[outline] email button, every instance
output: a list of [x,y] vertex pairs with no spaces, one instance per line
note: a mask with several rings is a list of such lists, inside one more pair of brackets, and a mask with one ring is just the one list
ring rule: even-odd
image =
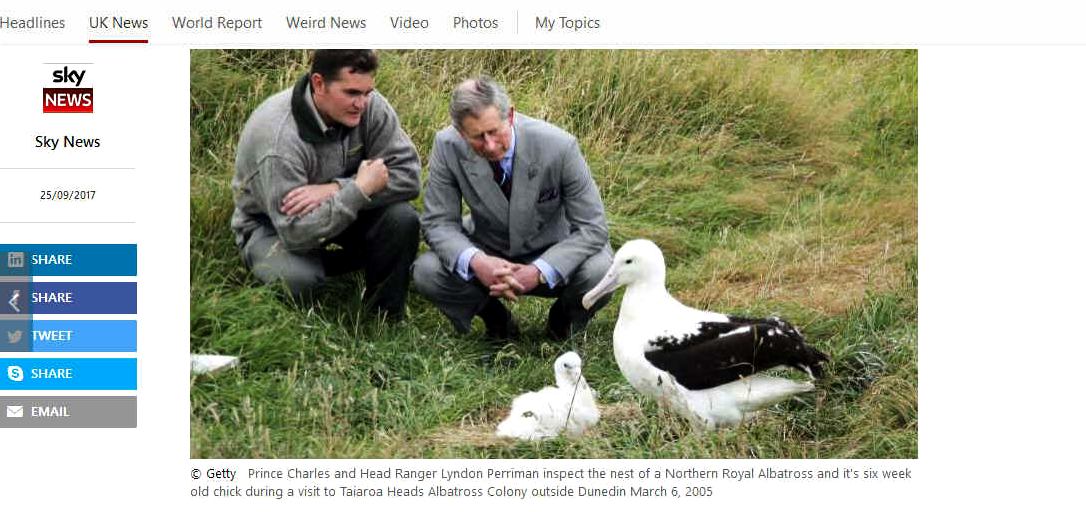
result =
[[24,415],[24,405],[6,405],[6,417],[11,418],[22,418]]

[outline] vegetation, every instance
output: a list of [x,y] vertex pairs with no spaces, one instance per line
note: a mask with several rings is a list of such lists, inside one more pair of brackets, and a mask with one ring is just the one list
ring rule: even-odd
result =
[[[833,358],[816,391],[767,410],[750,423],[730,430],[700,432],[636,393],[623,379],[612,357],[611,334],[618,308],[617,300],[600,313],[584,335],[561,345],[548,341],[543,331],[549,301],[529,298],[512,306],[525,332],[520,341],[497,349],[483,340],[481,323],[471,336],[456,335],[440,312],[412,291],[407,323],[391,324],[361,312],[359,276],[334,281],[313,309],[297,309],[278,289],[260,286],[242,265],[228,225],[233,206],[230,185],[237,137],[250,112],[268,96],[291,85],[307,68],[305,51],[192,51],[191,62],[191,347],[194,352],[240,355],[240,368],[209,377],[193,377],[191,385],[191,456],[217,458],[567,457],[572,458],[889,458],[918,457],[917,292],[917,53],[911,51],[384,51],[377,81],[426,163],[435,132],[447,124],[448,91],[464,77],[486,72],[507,85],[519,111],[551,121],[577,136],[604,198],[614,248],[632,238],[650,238],[663,248],[669,264],[668,286],[675,296],[690,306],[747,315],[780,314],[801,328],[811,342]],[[542,443],[496,441],[491,434],[514,395],[552,382],[552,359],[571,348],[583,355],[585,376],[598,392],[604,419],[589,436]]]

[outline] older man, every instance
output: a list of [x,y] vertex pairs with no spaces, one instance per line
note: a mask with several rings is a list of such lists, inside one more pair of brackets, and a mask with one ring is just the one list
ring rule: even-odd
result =
[[[413,276],[417,289],[440,309],[460,332],[469,332],[473,316],[482,316],[489,337],[503,341],[518,336],[519,327],[499,298],[513,299],[525,294],[555,298],[548,315],[547,330],[552,338],[563,339],[583,328],[596,310],[606,304],[606,297],[589,312],[580,307],[581,297],[604,276],[613,258],[600,194],[574,136],[550,124],[515,112],[504,88],[486,76],[464,81],[453,91],[450,109],[452,125],[437,133],[430,159],[430,176],[424,197],[423,232],[432,252],[424,253],[415,262]],[[471,216],[462,219],[461,200],[466,202]]]
[[308,300],[328,276],[363,269],[366,281],[366,301],[394,317],[402,317],[411,263],[418,247],[418,215],[408,202],[419,194],[420,161],[416,149],[401,128],[396,113],[374,86],[378,60],[372,50],[319,50],[314,53],[311,70],[292,87],[269,98],[253,112],[242,133],[238,147],[233,187],[236,207],[231,223],[245,263],[262,282],[282,283],[296,299]]

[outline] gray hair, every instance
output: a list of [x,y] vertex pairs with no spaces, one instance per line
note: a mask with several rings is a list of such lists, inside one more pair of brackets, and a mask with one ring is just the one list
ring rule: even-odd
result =
[[489,107],[497,107],[499,113],[504,119],[509,114],[511,101],[505,89],[490,77],[485,75],[466,80],[453,89],[449,111],[452,123],[460,131],[464,120],[467,116],[478,117]]

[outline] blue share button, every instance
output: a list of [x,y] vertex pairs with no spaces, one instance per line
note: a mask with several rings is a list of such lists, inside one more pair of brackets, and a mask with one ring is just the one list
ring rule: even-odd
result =
[[0,276],[137,276],[137,248],[135,244],[0,244]]
[[133,282],[32,282],[30,286],[29,308],[31,314],[135,314],[137,306],[137,284]]
[[30,325],[29,334],[30,350],[36,352],[136,352],[136,320],[34,320]]
[[0,358],[0,386],[0,390],[136,390],[136,358],[84,358],[80,359],[42,358]]

